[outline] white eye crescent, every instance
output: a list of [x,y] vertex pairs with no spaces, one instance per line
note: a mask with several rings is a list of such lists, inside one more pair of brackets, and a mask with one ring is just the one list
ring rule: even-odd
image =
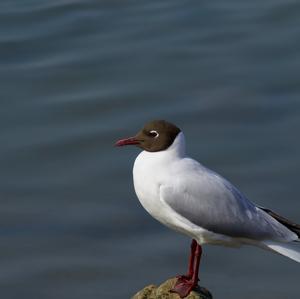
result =
[[159,137],[159,133],[157,131],[153,130],[150,131],[151,136],[153,136],[155,138]]

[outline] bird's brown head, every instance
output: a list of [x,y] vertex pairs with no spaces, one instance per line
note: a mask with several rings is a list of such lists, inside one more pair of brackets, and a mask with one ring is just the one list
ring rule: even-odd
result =
[[181,131],[177,126],[164,120],[155,120],[148,123],[133,137],[122,139],[116,142],[115,146],[135,145],[147,151],[151,152],[155,152],[164,150],[168,148],[173,142],[177,136]]

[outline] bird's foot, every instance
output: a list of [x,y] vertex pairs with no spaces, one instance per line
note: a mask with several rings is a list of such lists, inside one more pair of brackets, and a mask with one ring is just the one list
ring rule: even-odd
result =
[[176,281],[181,280],[190,280],[192,277],[192,275],[178,275],[175,277],[179,280]]
[[171,290],[172,293],[176,293],[181,297],[179,298],[183,298],[187,297],[192,290],[197,287],[197,282],[195,282],[190,278],[184,275],[180,275],[182,276],[179,276],[174,286]]

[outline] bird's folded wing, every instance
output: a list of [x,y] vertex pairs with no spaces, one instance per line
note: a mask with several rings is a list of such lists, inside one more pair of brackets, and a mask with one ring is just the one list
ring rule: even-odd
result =
[[[262,210],[267,213],[290,230],[294,232],[298,237],[299,239],[300,237],[300,225],[280,215],[269,209],[262,207],[258,207]],[[296,240],[300,242],[300,239]]]
[[204,175],[189,175],[174,177],[173,180],[161,185],[160,192],[160,198],[179,214],[191,222],[203,228],[216,233],[233,237],[244,238],[255,240],[272,240],[288,242],[297,239],[296,235],[272,217],[257,207],[251,202],[237,189],[231,184],[220,176],[212,172]]

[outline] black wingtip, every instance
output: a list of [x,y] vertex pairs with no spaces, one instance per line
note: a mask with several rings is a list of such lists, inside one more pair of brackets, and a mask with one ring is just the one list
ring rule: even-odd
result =
[[294,241],[299,242],[300,242],[300,225],[291,221],[284,217],[276,213],[269,209],[262,207],[258,207],[262,210],[268,214],[279,222],[297,235],[299,239]]

